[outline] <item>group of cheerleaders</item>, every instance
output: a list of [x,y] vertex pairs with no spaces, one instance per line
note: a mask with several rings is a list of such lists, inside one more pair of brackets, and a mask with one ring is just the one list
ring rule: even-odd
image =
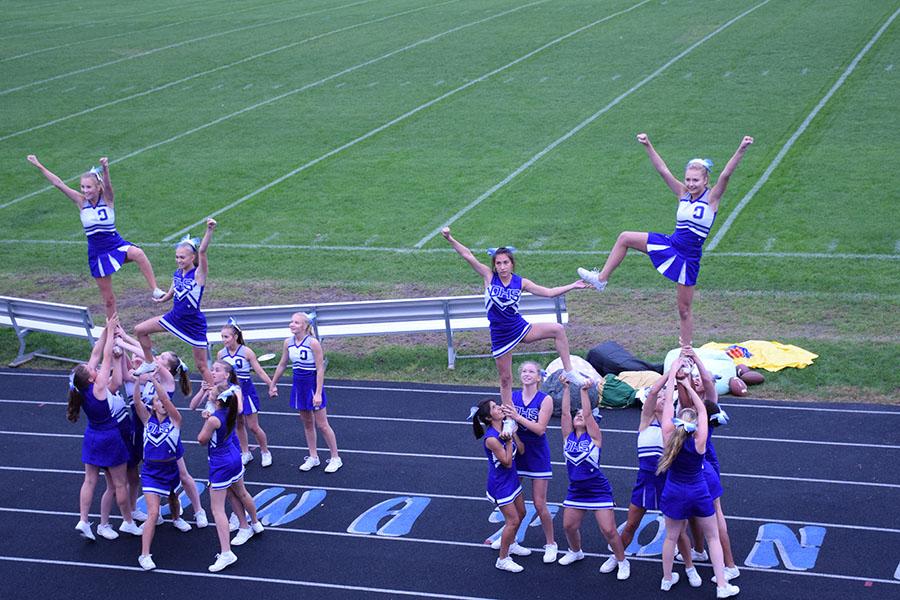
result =
[[[550,467],[546,428],[553,405],[538,389],[541,371],[533,362],[519,369],[523,390],[513,394],[512,351],[519,343],[552,339],[564,365],[562,423],[565,456],[571,482],[565,503],[564,528],[570,549],[557,561],[565,566],[583,558],[579,530],[585,511],[592,510],[614,553],[600,568],[625,580],[631,572],[624,552],[645,510],[661,510],[666,518],[662,589],[667,591],[679,578],[672,570],[676,544],[681,548],[690,585],[701,585],[692,561],[698,557],[684,532],[689,519],[694,525],[694,543],[701,548],[705,537],[720,598],[736,595],[740,589],[727,582],[739,574],[731,558],[719,500],[718,465],[708,437],[710,415],[724,421],[715,401],[715,389],[691,346],[692,327],[691,304],[703,247],[730,177],[753,139],[745,136],[713,187],[708,187],[712,162],[702,158],[689,161],[682,182],[673,176],[644,133],[638,136],[652,163],[679,200],[675,233],[622,232],[602,270],[577,269],[580,278],[569,285],[547,288],[515,274],[515,249],[502,247],[489,250],[491,265],[485,265],[445,227],[441,233],[454,249],[483,279],[492,350],[499,376],[500,402],[483,400],[472,419],[476,437],[483,438],[489,465],[487,495],[502,511],[506,523],[499,541],[498,569],[514,572],[523,570],[510,556],[530,553],[513,539],[525,513],[519,476],[533,479],[534,502],[547,540],[543,562],[555,562],[557,551],[546,501]],[[192,346],[195,367],[203,381],[189,405],[201,409],[204,423],[197,440],[208,448],[210,502],[221,549],[209,570],[217,572],[238,560],[231,548],[264,531],[243,481],[245,464],[254,458],[248,447],[247,428],[257,437],[263,467],[273,464],[265,433],[258,423],[259,400],[249,373],[253,369],[275,397],[277,382],[291,359],[293,374],[291,406],[300,412],[310,453],[299,469],[305,472],[321,464],[316,451],[316,428],[322,433],[332,454],[325,471],[333,473],[343,466],[327,416],[322,347],[312,334],[310,316],[300,312],[292,316],[279,365],[270,379],[244,341],[238,324],[231,322],[222,329],[223,346],[211,368],[207,363],[206,322],[200,307],[208,271],[207,252],[217,222],[209,218],[202,241],[186,237],[175,246],[176,270],[168,292],[158,288],[150,262],[141,249],[120,237],[115,226],[114,197],[107,159],[80,177],[80,191],[73,189],[30,154],[28,160],[78,207],[88,243],[88,262],[104,302],[108,323],[88,362],[77,365],[70,375],[68,419],[75,422],[83,409],[88,421],[82,449],[85,477],[80,496],[80,520],[76,528],[85,538],[96,539],[87,517],[101,468],[108,474],[97,533],[108,540],[119,536],[108,522],[111,505],[117,503],[124,521],[118,531],[143,536],[139,563],[145,570],[155,568],[150,551],[162,504],[168,502],[175,527],[186,532],[191,526],[181,516],[176,488],[181,485],[192,504],[197,528],[209,525],[194,481],[184,465],[181,437],[182,416],[171,398],[178,383],[186,396],[192,393],[186,364],[170,351],[154,357],[150,334],[167,331]],[[659,272],[676,283],[682,356],[655,385],[643,408],[638,442],[640,469],[623,535],[616,532],[611,487],[599,467],[602,434],[589,406],[588,389],[596,384],[573,369],[565,330],[561,324],[529,324],[517,311],[522,291],[552,297],[592,286],[601,292],[630,247],[647,254]],[[110,275],[129,262],[137,262],[158,304],[173,300],[171,311],[138,324],[132,338],[119,323]],[[571,413],[570,387],[580,390],[580,409]],[[146,513],[135,509],[139,488],[145,497]],[[234,513],[231,524],[224,511],[227,497]],[[117,391],[124,387],[128,403]]]

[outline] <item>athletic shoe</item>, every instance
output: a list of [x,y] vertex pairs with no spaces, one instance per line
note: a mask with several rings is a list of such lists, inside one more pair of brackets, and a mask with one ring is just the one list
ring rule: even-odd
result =
[[239,529],[235,537],[231,541],[231,545],[235,546],[239,546],[245,544],[254,534],[253,529],[249,527],[245,529],[243,528]]
[[501,539],[499,536],[498,538],[494,540],[491,544],[491,548],[498,551],[501,545]]
[[663,591],[669,591],[673,585],[674,585],[679,581],[680,577],[677,572],[672,572],[671,578],[670,580],[662,579],[660,589]]
[[204,528],[208,526],[208,519],[204,509],[200,509],[196,510],[194,514],[197,528]]
[[241,456],[242,464],[246,466],[249,463],[254,459],[254,457],[252,453],[248,451],[241,454]]
[[327,460],[328,463],[324,470],[325,473],[333,473],[342,467],[342,459],[338,457],[333,457]]
[[515,542],[513,542],[509,548],[509,553],[518,556],[528,556],[533,552],[527,548],[522,546]]
[[556,543],[544,545],[543,563],[548,564],[556,562],[558,553],[558,546]]
[[239,519],[235,513],[232,513],[229,519],[229,532],[233,532],[238,530],[240,526],[240,522]]
[[96,539],[94,534],[91,528],[91,522],[85,522],[80,520],[77,524],[75,529],[79,532],[81,536],[87,539],[92,541]]
[[159,526],[163,524],[164,524],[165,520],[161,514],[160,512],[156,520],[156,525]]
[[104,538],[108,540],[116,540],[119,536],[118,534],[111,525],[107,523],[98,525],[97,530],[97,534]]
[[699,552],[695,551],[692,547],[691,554],[692,560],[696,562],[708,562],[709,558],[708,554],[706,550]]
[[138,526],[133,522],[123,522],[119,528],[119,532],[131,534],[135,536],[141,536],[143,532],[142,526]]
[[717,598],[727,598],[735,596],[739,594],[740,590],[738,586],[727,584],[723,587],[717,587]]
[[580,388],[587,379],[583,375],[577,371],[573,370],[565,372],[566,378],[570,385],[575,388]]
[[618,563],[617,568],[617,580],[627,580],[630,576],[630,562],[626,559]]
[[697,571],[695,567],[685,568],[685,573],[688,579],[688,581],[691,587],[700,587],[702,584],[702,579]]
[[582,550],[576,551],[572,551],[568,551],[558,560],[558,564],[565,566],[584,559],[584,554]]
[[150,554],[144,555],[143,554],[138,556],[138,562],[142,569],[147,570],[152,570],[156,568],[156,566]]
[[510,418],[505,418],[502,423],[502,429],[501,433],[510,435],[514,434],[517,430],[518,426],[514,420]]
[[135,377],[145,374],[151,373],[156,371],[157,367],[156,363],[152,361],[145,361],[136,369],[132,373]]
[[610,573],[615,570],[618,564],[619,564],[615,556],[611,556],[600,566],[600,573],[605,574]]
[[599,278],[599,270],[590,270],[579,267],[577,270],[579,277],[585,282],[590,284],[599,291],[602,292],[607,285],[608,281],[601,281]]
[[187,532],[191,530],[191,525],[186,521],[180,517],[173,520],[172,523],[174,527],[183,532]]
[[132,511],[131,515],[133,520],[147,521],[148,515],[143,511],[137,509]]
[[165,296],[166,292],[161,289],[157,287],[152,292],[152,298],[156,300],[158,300],[163,297]]
[[265,468],[272,465],[272,456],[271,452],[261,452],[261,466]]
[[313,457],[307,456],[304,461],[302,465],[300,465],[299,470],[304,472],[309,471],[313,468],[320,465],[320,461],[318,457]]
[[515,573],[521,572],[524,568],[522,566],[514,562],[511,557],[507,557],[502,559],[498,558],[495,564],[495,566],[497,569]]
[[[726,581],[730,581],[740,576],[740,572],[737,566],[733,567],[729,567],[725,566],[724,569],[724,573]],[[716,577],[714,575],[711,579],[712,583],[716,583]]]
[[261,521],[257,521],[253,523],[251,523],[251,528],[254,534],[260,534],[264,532],[265,530]]
[[218,572],[237,561],[237,556],[233,552],[229,551],[228,552],[217,554],[215,563],[208,567],[209,571],[214,572]]

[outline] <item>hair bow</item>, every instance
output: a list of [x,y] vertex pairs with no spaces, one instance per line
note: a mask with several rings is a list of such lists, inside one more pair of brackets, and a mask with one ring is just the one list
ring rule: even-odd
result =
[[179,358],[179,363],[176,369],[177,372],[188,372],[188,369],[189,370],[187,365],[183,360]]
[[729,415],[722,409],[720,408],[719,412],[709,417],[710,422],[716,421],[720,425],[724,425],[728,423],[730,419]]
[[472,406],[470,409],[469,417],[468,415],[467,420],[471,420],[477,412],[478,412],[479,408],[478,406]]
[[74,371],[71,371],[68,378],[69,390],[74,390],[78,391],[75,385],[75,378]]
[[546,370],[542,369],[539,370],[539,377],[540,375],[541,379],[545,379],[546,378],[548,374]]
[[177,247],[185,244],[190,246],[196,252],[200,242],[199,238],[193,238],[187,233],[175,246]]
[[699,166],[705,169],[710,174],[714,165],[710,159],[706,158],[695,158],[687,162],[686,169],[695,166]]
[[676,417],[673,420],[673,424],[677,427],[682,427],[687,433],[691,433],[695,432],[697,428],[696,423],[688,422]]
[[317,312],[314,310],[310,312],[305,312],[303,313],[304,315],[308,320],[310,322],[314,321],[317,317]]
[[515,254],[517,250],[512,246],[503,246],[499,247],[492,247],[487,249],[487,254],[492,257],[499,251],[503,250],[507,251],[511,254]]
[[234,387],[230,387],[222,392],[217,396],[217,400],[219,400],[223,402],[227,402],[228,398],[235,395]]
[[229,317],[227,320],[226,325],[233,327],[237,332],[241,332],[242,330],[239,326],[236,321],[233,317]]
[[603,417],[601,413],[600,412],[599,407],[594,407],[591,412],[592,416],[594,417],[596,421],[601,421]]
[[99,182],[103,183],[103,172],[101,168],[97,166],[92,166],[89,171],[89,172],[97,178]]

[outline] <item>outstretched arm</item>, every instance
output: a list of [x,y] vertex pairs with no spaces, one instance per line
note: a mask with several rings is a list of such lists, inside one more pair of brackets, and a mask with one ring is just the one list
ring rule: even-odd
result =
[[668,372],[658,378],[651,387],[649,391],[642,407],[639,427],[639,431],[642,431],[648,427],[653,419],[657,404],[657,399],[665,384],[668,380]]
[[489,284],[492,276],[492,272],[490,268],[479,261],[473,254],[471,250],[453,238],[448,227],[444,227],[441,231],[443,236],[451,245],[456,252],[485,280],[485,285]]
[[721,198],[724,194],[730,178],[736,168],[741,161],[748,146],[754,143],[754,138],[749,136],[744,136],[737,150],[728,162],[718,178],[715,185],[710,192],[709,202],[711,207],[716,211]]
[[644,146],[653,166],[663,179],[666,184],[679,199],[685,192],[685,188],[682,182],[672,175],[668,167],[662,158],[656,151],[645,132],[637,135],[637,141]]
[[[602,433],[598,423],[594,418],[593,409],[588,392],[590,387],[594,385],[593,380],[586,380],[581,389],[581,409],[587,433],[597,447],[602,447]],[[598,393],[602,398],[602,392],[605,380],[601,378],[597,384],[598,389]]]
[[561,413],[560,417],[561,433],[564,441],[573,430],[571,408],[570,385],[564,374],[560,374],[560,380],[563,385],[561,404]]
[[574,289],[583,289],[590,286],[580,279],[568,285],[549,288],[536,284],[532,281],[522,277],[522,288],[526,291],[538,296],[549,297],[556,297],[564,294]]
[[103,199],[108,206],[113,206],[114,202],[114,192],[111,184],[107,157],[101,157],[99,161],[102,168],[102,181]]
[[709,425],[708,416],[704,403],[690,385],[687,381],[679,380],[679,398],[685,397],[689,399],[685,404],[691,403],[697,414],[697,429],[694,435],[694,442],[696,451],[700,454],[706,453],[706,444],[708,436],[708,429]]
[[56,175],[44,166],[40,162],[35,155],[28,155],[27,160],[40,170],[40,171],[51,184],[65,194],[68,198],[74,202],[79,209],[81,208],[84,198],[80,192],[68,186]]
[[197,271],[195,275],[195,279],[199,285],[205,285],[208,272],[207,250],[212,238],[212,234],[216,227],[217,223],[214,219],[210,218],[207,221],[207,228],[203,238],[198,248],[198,263]]

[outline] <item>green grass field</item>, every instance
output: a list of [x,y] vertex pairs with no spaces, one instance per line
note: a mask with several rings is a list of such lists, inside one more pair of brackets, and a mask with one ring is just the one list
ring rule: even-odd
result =
[[[76,187],[78,174],[109,155],[121,235],[145,248],[163,282],[173,268],[171,243],[211,214],[220,222],[212,250],[208,306],[479,291],[477,278],[434,232],[449,222],[457,238],[476,249],[509,243],[518,247],[521,274],[551,286],[574,280],[576,267],[598,265],[621,230],[672,231],[675,204],[634,137],[645,130],[675,173],[693,156],[711,157],[720,171],[745,133],[757,139],[731,181],[707,248],[695,303],[695,342],[770,339],[801,345],[822,355],[814,368],[775,376],[760,391],[778,397],[896,400],[900,391],[900,236],[897,232],[900,62],[896,0],[533,0],[385,0],[81,2],[0,2],[0,200],[0,293],[100,306],[87,270],[84,238],[75,209],[24,158],[31,152]],[[641,355],[657,356],[678,341],[673,286],[654,271],[644,256],[626,258],[606,296],[570,295],[573,345],[580,350],[613,336]],[[366,354],[338,344],[329,377],[421,377],[461,382],[491,382],[490,362],[444,374],[440,348],[382,339],[385,345]],[[155,314],[133,265],[113,279],[129,323]],[[12,333],[3,330],[3,358],[14,353]],[[471,339],[481,352],[486,334]]]

